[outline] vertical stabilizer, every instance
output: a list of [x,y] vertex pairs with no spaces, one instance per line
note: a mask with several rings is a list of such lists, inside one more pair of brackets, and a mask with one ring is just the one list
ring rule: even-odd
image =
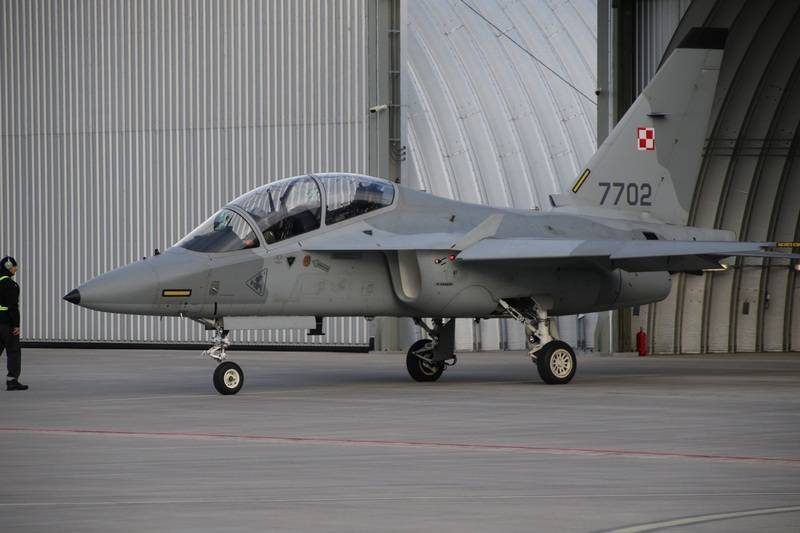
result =
[[705,138],[723,52],[727,30],[714,28],[694,28],[668,58],[591,159],[563,199],[569,204],[640,213],[668,223],[686,224],[700,166]]

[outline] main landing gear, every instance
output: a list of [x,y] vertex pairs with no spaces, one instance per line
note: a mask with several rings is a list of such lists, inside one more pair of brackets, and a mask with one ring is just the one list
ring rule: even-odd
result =
[[244,376],[241,367],[235,363],[230,361],[226,361],[227,355],[226,350],[231,344],[228,338],[228,331],[218,327],[214,339],[214,343],[211,348],[202,353],[220,363],[215,370],[213,376],[213,382],[214,386],[219,393],[225,395],[237,394],[244,384]]
[[530,348],[529,355],[536,364],[541,378],[547,384],[567,384],[573,377],[578,367],[574,350],[565,342],[553,339],[550,333],[549,322],[546,311],[533,300],[516,300],[512,303],[500,298],[499,303],[513,318],[524,324],[529,337]]
[[453,353],[455,337],[455,319],[451,319],[445,324],[442,319],[434,319],[432,328],[419,318],[414,318],[414,323],[426,330],[431,339],[421,339],[412,344],[407,353],[406,364],[408,372],[412,379],[419,382],[432,382],[438,380],[446,367],[454,365],[458,357]]

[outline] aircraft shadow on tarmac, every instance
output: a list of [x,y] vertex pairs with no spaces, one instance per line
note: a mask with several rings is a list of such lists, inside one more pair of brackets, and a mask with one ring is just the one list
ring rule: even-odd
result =
[[[558,391],[566,388],[539,388],[545,385],[539,378],[535,364],[528,362],[523,354],[516,358],[505,357],[499,362],[491,355],[468,355],[460,359],[457,365],[444,373],[441,380],[434,383],[416,383],[403,371],[402,356],[397,356],[396,369],[386,366],[390,361],[383,357],[376,361],[374,356],[366,354],[354,358],[352,355],[326,354],[309,360],[289,362],[290,358],[271,359],[252,356],[248,362],[252,370],[248,376],[248,392],[259,393],[315,388],[350,388],[354,390],[388,387],[409,392],[423,391],[427,394],[439,389],[451,390],[466,386],[497,387],[532,387],[538,390]],[[776,380],[776,386],[780,386],[780,378],[786,375],[785,365],[771,365],[769,356],[758,356],[745,359],[732,356],[678,356],[639,358],[578,357],[581,373],[572,386],[582,388],[611,388],[622,391],[657,384],[666,386],[695,387],[702,391],[704,382],[722,380],[736,386],[745,385],[754,380]],[[186,369],[182,365],[162,374],[166,394],[213,392],[201,380],[187,379]],[[135,382],[131,384],[124,389],[135,389]],[[192,372],[203,372],[195,368]]]

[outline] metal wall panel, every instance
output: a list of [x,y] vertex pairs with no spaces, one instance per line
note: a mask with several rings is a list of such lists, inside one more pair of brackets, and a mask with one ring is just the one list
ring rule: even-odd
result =
[[[23,330],[25,340],[150,341],[198,341],[207,338],[200,326],[186,320],[110,315],[84,310],[63,302],[60,296],[87,279],[171,245],[227,201],[248,190],[278,178],[315,171],[367,172],[367,0],[270,0],[211,0],[93,1],[0,1],[0,253],[14,254],[21,262]],[[329,320],[326,343],[365,343],[368,326],[361,318]],[[238,334],[237,342],[307,343],[304,331],[291,330]]]
[[692,0],[639,0],[634,3],[636,21],[635,25],[636,59],[634,66],[634,85],[637,95],[641,92],[653,77],[658,67],[670,40]]

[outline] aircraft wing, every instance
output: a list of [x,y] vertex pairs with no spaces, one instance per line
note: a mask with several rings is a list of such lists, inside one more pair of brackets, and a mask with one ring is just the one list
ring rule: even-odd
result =
[[452,250],[457,253],[457,260],[467,262],[521,260],[546,264],[559,263],[601,262],[609,267],[621,268],[631,272],[664,271],[679,272],[718,268],[720,259],[733,256],[800,259],[800,254],[764,250],[777,245],[772,242],[707,241],[543,239],[539,238],[492,238],[499,221],[490,216],[485,222],[467,234],[449,233],[424,233],[402,234],[385,231],[363,223],[355,224],[340,233],[322,235],[301,241],[302,250],[321,252],[346,252],[420,250]]
[[639,240],[630,241],[610,240],[521,239],[484,239],[467,248],[458,254],[458,261],[478,261],[517,260],[550,262],[556,260],[569,263],[589,261],[600,261],[631,272],[662,271],[693,271],[719,267],[718,261],[726,257],[737,256],[800,259],[800,254],[767,251],[763,248],[774,247],[777,243],[765,242],[714,241],[673,241]]
[[307,251],[330,252],[378,251],[407,250],[446,250],[461,251],[484,239],[494,236],[503,220],[503,214],[497,213],[488,217],[467,233],[452,232],[418,233],[403,234],[381,230],[363,222],[357,223],[339,231],[311,238],[301,242],[302,249]]
[[464,235],[449,233],[425,233],[403,234],[389,232],[375,228],[366,224],[354,224],[345,230],[326,234],[307,239],[301,241],[301,248],[306,251],[325,252],[350,252],[430,249],[441,250],[450,249]]

